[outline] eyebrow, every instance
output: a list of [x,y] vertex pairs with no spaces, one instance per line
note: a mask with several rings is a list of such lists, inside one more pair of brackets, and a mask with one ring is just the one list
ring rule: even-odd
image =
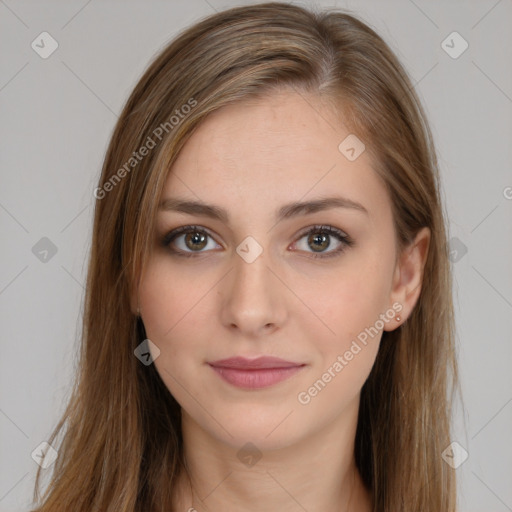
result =
[[[316,212],[334,208],[343,208],[352,209],[363,213],[369,215],[367,209],[361,204],[346,198],[336,196],[317,199],[305,202],[293,202],[285,205],[278,209],[275,214],[275,220],[279,221],[302,215],[312,214]],[[221,207],[197,201],[192,201],[180,198],[168,198],[161,201],[159,207],[159,211],[175,211],[209,217],[221,221],[225,223],[229,223],[229,213]]]

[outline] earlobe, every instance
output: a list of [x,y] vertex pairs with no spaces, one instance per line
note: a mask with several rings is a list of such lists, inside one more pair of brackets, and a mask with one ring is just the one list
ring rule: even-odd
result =
[[400,326],[408,317],[413,309],[419,297],[423,280],[424,269],[428,254],[431,233],[429,227],[423,227],[417,234],[414,241],[406,248],[403,251],[399,258],[394,272],[392,288],[390,299],[391,304],[398,303],[402,305],[402,309],[389,329],[384,330],[393,330]]

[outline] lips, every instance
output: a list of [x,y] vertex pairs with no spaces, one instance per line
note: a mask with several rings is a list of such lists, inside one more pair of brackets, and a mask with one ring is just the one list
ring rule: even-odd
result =
[[264,369],[287,368],[302,366],[302,363],[297,363],[270,356],[264,356],[254,359],[247,359],[243,357],[236,357],[220,360],[210,363],[210,366],[245,370],[256,369]]
[[238,388],[251,389],[256,389],[268,387],[287,379],[305,367],[305,364],[288,361],[279,358],[267,356],[263,356],[255,359],[247,359],[243,357],[235,357],[208,363],[213,370],[226,382]]

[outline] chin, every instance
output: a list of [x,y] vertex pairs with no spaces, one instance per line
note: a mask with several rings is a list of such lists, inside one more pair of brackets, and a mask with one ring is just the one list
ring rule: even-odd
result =
[[235,406],[233,411],[224,415],[216,415],[217,420],[225,429],[216,423],[207,420],[207,424],[203,424],[202,428],[210,432],[214,437],[238,451],[244,445],[251,443],[263,452],[285,448],[300,441],[307,433],[307,426],[303,420],[298,421],[296,414],[292,407],[273,408],[269,409],[262,405],[260,407],[252,405],[250,409]]

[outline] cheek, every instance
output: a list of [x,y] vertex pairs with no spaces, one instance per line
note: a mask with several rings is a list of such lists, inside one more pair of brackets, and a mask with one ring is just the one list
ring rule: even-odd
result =
[[197,374],[198,366],[202,361],[200,357],[204,354],[204,347],[208,342],[209,332],[205,332],[204,326],[209,324],[207,317],[212,315],[211,309],[207,311],[209,292],[213,293],[212,284],[198,278],[196,273],[188,271],[179,273],[170,270],[170,264],[155,258],[148,266],[139,288],[139,298],[146,335],[160,350],[159,356],[155,359],[154,364],[165,385],[177,401],[188,408],[193,408],[194,404],[190,400],[190,393],[194,396],[201,394],[202,383],[190,377]]
[[375,323],[388,307],[390,272],[389,264],[384,257],[370,255],[363,258],[357,257],[341,266],[336,270],[316,275],[314,280],[307,283],[296,281],[295,289],[297,294],[309,308],[313,314],[306,313],[302,320],[306,322],[316,322],[322,329],[324,339],[328,339],[330,334],[333,340],[346,339],[351,336],[355,336],[366,327]]
[[302,332],[306,332],[311,344],[311,352],[317,354],[313,361],[313,367],[297,396],[297,401],[313,416],[327,414],[333,419],[344,410],[359,393],[371,370],[377,355],[382,334],[382,329],[380,317],[387,310],[385,278],[376,279],[377,272],[357,272],[351,267],[352,273],[345,275],[341,275],[336,279],[331,279],[321,295],[311,293],[305,300],[314,304],[313,310],[322,321],[323,325],[313,314],[305,314],[302,318]]
[[151,333],[155,339],[164,342],[168,338],[172,338],[176,329],[188,320],[187,316],[193,311],[195,315],[200,307],[200,302],[206,295],[211,287],[205,280],[199,278],[192,272],[178,272],[172,269],[165,257],[156,257],[149,263],[141,281],[139,292],[139,300],[145,327],[148,335]]
[[173,372],[181,372],[184,363],[191,359],[189,355],[202,354],[201,345],[204,351],[205,333],[204,326],[209,324],[208,317],[212,314],[211,309],[207,310],[210,294],[215,292],[214,287],[216,280],[211,283],[206,280],[198,279],[196,273],[192,271],[181,272],[171,271],[168,262],[155,260],[148,267],[140,286],[139,297],[143,320],[147,337],[160,348],[160,355],[155,362],[157,368],[164,367]]
[[360,252],[333,272],[315,276],[316,287],[302,286],[298,293],[315,314],[311,314],[302,309],[303,314],[296,316],[301,324],[301,331],[305,333],[311,344],[312,351],[316,352],[315,371],[308,386],[314,385],[315,379],[320,379],[319,387],[328,381],[326,392],[322,392],[323,399],[319,402],[348,398],[359,391],[371,370],[378,352],[383,327],[381,316],[388,310],[389,284],[392,255],[381,251],[371,251]]

